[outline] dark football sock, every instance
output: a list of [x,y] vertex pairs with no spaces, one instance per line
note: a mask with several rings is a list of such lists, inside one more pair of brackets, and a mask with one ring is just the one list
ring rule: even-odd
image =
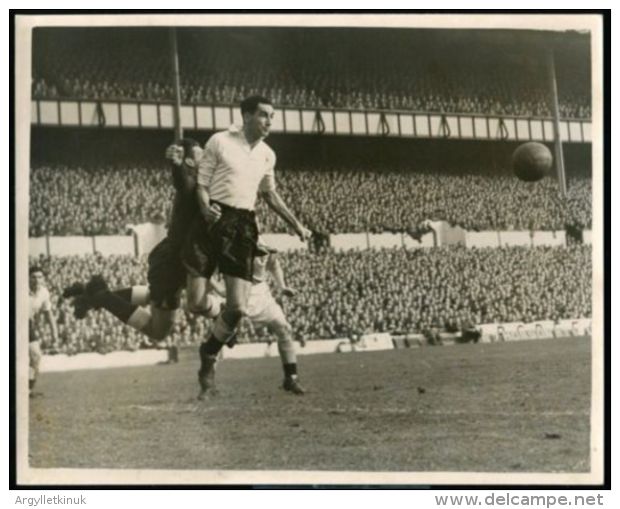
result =
[[232,349],[237,343],[237,333],[233,334],[226,344],[226,346],[227,346]]
[[106,291],[104,292],[99,292],[93,299],[97,305],[105,309],[122,321],[126,323],[134,312],[139,307],[131,304],[123,298],[119,297],[116,293]]
[[216,357],[224,345],[225,344],[220,341],[213,335],[211,335],[208,340],[201,345],[201,354],[203,351],[205,355]]
[[295,363],[289,363],[287,364],[283,364],[283,368],[285,376],[288,377],[296,377],[297,375],[297,364]]

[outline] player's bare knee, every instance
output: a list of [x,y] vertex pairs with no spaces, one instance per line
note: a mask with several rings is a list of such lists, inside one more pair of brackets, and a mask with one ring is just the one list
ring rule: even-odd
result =
[[203,306],[201,306],[199,302],[191,301],[188,300],[186,305],[185,307],[187,311],[193,314],[201,314],[203,310]]
[[213,319],[219,315],[222,308],[220,301],[212,295],[208,295],[199,302],[188,302],[186,308],[189,313],[205,316],[206,318]]
[[276,321],[272,326],[273,333],[276,335],[278,342],[287,342],[292,341],[292,328],[290,324],[286,321]]
[[187,299],[185,308],[191,313],[195,314],[200,313],[203,306],[201,306],[201,299],[198,295],[187,292]]

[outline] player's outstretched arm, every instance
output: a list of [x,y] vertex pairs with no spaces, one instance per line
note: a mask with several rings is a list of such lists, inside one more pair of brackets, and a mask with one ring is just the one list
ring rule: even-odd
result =
[[181,166],[183,159],[183,146],[179,145],[173,143],[166,148],[165,154],[165,158],[174,166]]
[[196,169],[187,166],[184,160],[184,151],[182,146],[173,144],[168,146],[165,153],[165,157],[169,162],[171,166],[173,185],[176,190],[187,195],[194,192],[196,188]]
[[273,210],[292,227],[303,242],[307,241],[311,237],[312,232],[303,226],[286,205],[285,203],[279,195],[276,190],[259,191],[259,195],[267,204]]
[[279,291],[285,296],[289,297],[293,297],[297,293],[293,289],[288,287],[286,284],[283,270],[279,260],[276,254],[272,252],[269,256],[267,263],[267,270],[272,274],[275,283]]

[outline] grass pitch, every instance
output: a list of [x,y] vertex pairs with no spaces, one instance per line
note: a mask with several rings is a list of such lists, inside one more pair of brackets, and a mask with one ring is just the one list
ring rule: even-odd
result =
[[30,400],[29,457],[31,467],[172,469],[281,470],[509,472],[589,472],[590,400],[590,341],[587,337],[497,344],[465,345],[379,352],[311,355],[299,357],[300,376],[309,393],[296,397],[280,389],[282,375],[278,358],[221,361],[217,373],[220,395],[208,402],[197,402],[196,350],[182,351],[179,364],[42,374],[36,388],[44,395]]

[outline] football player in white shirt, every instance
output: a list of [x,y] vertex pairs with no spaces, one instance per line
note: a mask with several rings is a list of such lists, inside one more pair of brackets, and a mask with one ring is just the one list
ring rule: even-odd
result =
[[[253,279],[248,302],[248,311],[247,318],[251,321],[255,328],[265,326],[277,339],[277,343],[284,373],[283,390],[302,396],[305,392],[299,381],[297,371],[297,362],[292,329],[281,307],[272,295],[267,279],[270,274],[278,290],[283,296],[292,297],[296,293],[286,285],[283,271],[277,256],[277,251],[265,244],[259,236],[258,247],[259,251],[254,259],[253,268]],[[208,317],[214,318],[218,316],[226,298],[226,290],[224,282],[220,274],[216,272],[209,282],[210,290],[207,295]],[[227,346],[232,346],[230,340]]]
[[204,279],[209,279],[217,268],[224,277],[226,289],[226,305],[216,320],[212,335],[199,348],[201,364],[198,377],[201,389],[200,398],[204,398],[215,385],[214,368],[218,353],[226,342],[233,338],[241,319],[248,314],[248,300],[252,284],[253,260],[257,252],[258,231],[254,210],[257,194],[281,217],[289,224],[304,242],[310,238],[311,232],[301,224],[288,208],[276,191],[274,173],[276,155],[262,140],[268,136],[274,112],[270,99],[252,95],[241,102],[243,126],[216,133],[207,142],[203,158],[199,166],[197,194],[202,216],[195,221],[183,250],[183,259],[191,281],[193,277],[197,285],[188,284],[188,306],[202,308],[200,301],[205,296]]
[[39,314],[43,314],[50,328],[53,345],[58,343],[57,323],[53,314],[49,291],[45,286],[45,278],[42,270],[39,266],[30,267],[29,276],[29,388],[31,396],[38,375],[40,362],[42,356],[40,336],[35,328],[35,319]]

